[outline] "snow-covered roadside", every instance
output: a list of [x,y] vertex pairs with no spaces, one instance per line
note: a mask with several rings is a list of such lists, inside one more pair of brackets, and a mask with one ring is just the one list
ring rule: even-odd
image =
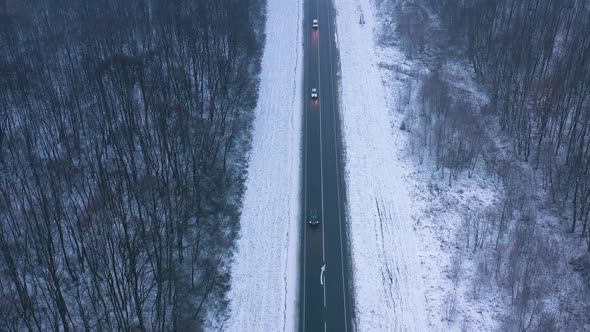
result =
[[[406,92],[409,80],[419,81],[409,75],[423,75],[426,69],[411,61],[395,46],[384,47],[376,42],[380,32],[380,19],[387,19],[390,26],[393,15],[389,8],[375,8],[375,2],[370,0],[348,0],[336,2],[338,37],[342,70],[341,105],[346,156],[351,246],[356,302],[356,324],[359,331],[385,330],[389,331],[412,330],[420,331],[467,330],[490,331],[495,328],[503,308],[501,303],[491,295],[486,302],[469,299],[469,283],[461,282],[454,284],[452,279],[453,269],[460,269],[458,278],[463,278],[463,274],[474,274],[474,260],[457,261],[453,254],[459,245],[457,235],[467,207],[484,210],[498,199],[499,191],[498,184],[482,175],[483,171],[479,166],[471,180],[462,175],[451,189],[440,177],[428,156],[422,161],[412,154],[408,133],[399,129],[406,115],[395,110]],[[460,82],[469,82],[469,75],[449,67],[448,71],[461,76]],[[361,13],[366,21],[364,25],[359,24]],[[384,10],[383,18],[378,16],[376,10]],[[448,320],[453,315],[461,319]],[[471,91],[472,95],[478,95],[478,91]],[[414,84],[415,91],[420,84]]]
[[237,243],[237,251],[233,259],[232,270],[232,287],[229,294],[231,312],[229,320],[221,329],[225,331],[293,331],[297,325],[297,310],[299,246],[299,222],[301,139],[301,100],[303,59],[302,38],[303,1],[267,0],[266,42],[263,54],[259,98],[254,121],[254,131],[241,219],[241,236]]
[[[547,192],[534,184],[535,172],[530,165],[514,154],[510,137],[500,131],[483,87],[476,82],[471,65],[464,59],[449,57],[435,69],[455,97],[468,100],[481,123],[486,123],[478,133],[485,143],[470,174],[465,169],[449,182],[449,170],[438,166],[422,138],[423,108],[418,92],[433,60],[438,60],[436,47],[428,49],[414,60],[407,59],[398,46],[408,42],[397,34],[397,10],[420,9],[421,14],[429,12],[416,1],[372,0],[337,1],[339,38],[342,63],[342,108],[346,153],[349,209],[356,299],[356,323],[359,331],[388,330],[475,331],[516,330],[520,323],[531,324],[531,329],[588,330],[583,317],[587,310],[579,296],[586,287],[568,264],[576,253],[584,250],[580,243],[564,241],[570,235],[559,211],[554,211]],[[399,225],[386,225],[382,230],[374,224],[384,220],[380,204],[377,218],[372,210],[385,195],[393,201],[407,206],[404,222],[414,230],[406,239],[390,231]],[[511,268],[518,270],[519,259],[525,259],[527,268],[535,271],[537,282],[515,279],[526,284],[528,289],[538,289],[535,296],[515,301],[509,287]],[[400,267],[411,271],[412,283],[388,277],[387,271]],[[423,301],[421,314],[399,317],[398,312],[410,312],[404,301]],[[386,190],[399,181],[405,184],[407,191],[396,197]],[[515,175],[498,174],[497,164],[508,163]],[[531,242],[518,242],[518,230],[526,233]],[[417,253],[410,257],[399,248],[411,248],[413,242]],[[384,294],[395,298],[401,287],[401,301],[391,301],[391,308]],[[509,201],[516,196],[524,208],[512,208]],[[429,15],[434,29],[438,20],[436,15]],[[418,286],[422,289],[410,294],[406,288]],[[358,25],[362,12],[365,18],[366,26]],[[486,223],[486,233],[482,236],[480,223]],[[520,253],[528,250],[542,257]],[[417,328],[415,319],[421,319],[421,327]],[[509,226],[497,226],[501,219]],[[397,178],[388,181],[382,174]],[[398,261],[405,258],[409,267]]]
[[[372,189],[364,195],[371,195],[371,191],[389,196],[392,201],[406,209],[403,220],[407,237],[397,233],[394,224],[382,232],[374,227],[374,248],[386,248],[387,252],[377,258],[359,255],[353,242],[353,255],[357,303],[357,316],[359,330],[391,330],[454,331],[465,330],[492,331],[497,327],[505,308],[498,296],[484,289],[479,299],[473,298],[471,278],[476,272],[475,253],[463,259],[456,254],[458,248],[463,248],[462,217],[472,210],[482,211],[496,203],[501,195],[501,185],[487,176],[481,162],[475,170],[472,179],[463,174],[449,188],[447,179],[441,179],[431,157],[419,158],[413,152],[408,132],[400,129],[407,115],[396,110],[406,96],[409,84],[414,84],[410,97],[416,106],[415,97],[420,80],[429,70],[419,63],[409,60],[394,43],[379,44],[374,41],[382,37],[380,29],[395,26],[393,9],[387,1],[379,1],[377,5],[372,0],[350,0],[337,3],[340,50],[342,59],[344,136],[346,140],[349,195],[360,185],[353,185],[358,173],[368,173],[367,177],[379,175],[373,182],[394,190],[397,195]],[[450,83],[469,93],[475,102],[485,104],[485,97],[475,86],[464,64],[450,63],[444,67],[444,73],[457,78]],[[351,163],[360,153],[351,151],[354,137],[358,137],[360,148],[377,155],[371,163],[380,163],[379,167]],[[395,281],[387,287],[387,276],[382,270],[408,268],[407,280]],[[352,240],[362,244],[371,241],[369,234],[359,235],[354,226],[360,223],[351,211]],[[376,97],[374,107],[355,121],[349,113],[363,111],[357,104]],[[391,307],[379,292],[386,291],[396,293],[401,291],[402,302],[394,301]],[[412,312],[412,316],[400,316],[397,311],[415,311],[405,303],[415,300],[418,311]],[[375,312],[389,317],[390,321],[379,325],[374,322]],[[368,281],[367,270],[374,272],[373,279],[381,280],[376,290]],[[349,87],[352,100],[346,101],[346,86],[358,81],[361,85]],[[358,121],[369,115],[374,118],[370,127],[362,128],[366,123]],[[363,92],[363,98],[355,104],[354,90]],[[361,12],[366,20],[364,26],[358,24]],[[362,79],[345,73],[365,73]],[[375,140],[374,132],[382,136],[381,142]],[[412,248],[410,252],[400,251],[400,244],[407,249]],[[371,136],[364,137],[362,132],[372,132]],[[360,210],[367,201],[362,204],[354,203]],[[373,263],[362,265],[370,257]],[[353,120],[347,125],[347,116]],[[387,36],[389,40],[397,36]]]
[[[368,0],[343,0],[336,2],[337,39],[340,53],[342,80],[340,94],[346,173],[349,225],[355,298],[355,325],[359,331],[425,331],[427,324],[423,285],[420,277],[424,274],[419,263],[416,240],[411,217],[412,202],[404,181],[401,158],[406,142],[394,126],[378,66],[374,36],[375,22],[372,3]],[[360,14],[364,13],[365,25],[359,24]]]

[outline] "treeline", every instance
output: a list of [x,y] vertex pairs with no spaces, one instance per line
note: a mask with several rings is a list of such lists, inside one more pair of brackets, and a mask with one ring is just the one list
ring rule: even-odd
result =
[[586,238],[590,251],[590,233],[588,227],[590,212],[590,60],[590,8],[587,0],[524,0],[446,0],[431,2],[432,7],[436,8],[448,32],[462,42],[477,78],[489,88],[492,108],[498,112],[501,129],[510,134],[515,152],[539,171],[543,188],[549,192],[553,202],[569,208],[571,212],[570,232],[577,232]]
[[263,41],[265,0],[148,0],[100,0],[84,1],[62,0],[27,0],[26,7],[0,1],[0,331],[33,331],[201,330],[207,319],[222,321],[227,316],[228,265],[236,238],[253,109],[256,103],[260,57]]

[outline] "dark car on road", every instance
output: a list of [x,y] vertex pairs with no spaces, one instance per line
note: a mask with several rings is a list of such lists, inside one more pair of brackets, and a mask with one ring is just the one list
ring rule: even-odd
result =
[[319,219],[317,209],[311,209],[308,222],[310,225],[314,226],[319,224]]

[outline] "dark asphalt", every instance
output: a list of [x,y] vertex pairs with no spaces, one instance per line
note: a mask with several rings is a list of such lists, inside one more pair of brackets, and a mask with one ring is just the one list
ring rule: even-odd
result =
[[[337,56],[334,37],[334,11],[331,0],[305,0],[304,36],[305,66],[304,85],[305,89],[304,132],[303,170],[304,188],[303,207],[302,258],[300,330],[309,332],[316,331],[351,331],[350,301],[348,286],[347,246],[344,207],[344,190],[339,151],[340,147],[339,123],[336,106],[337,81],[335,76]],[[320,224],[313,227],[307,223],[311,209],[318,209]],[[318,88],[319,99],[311,101],[311,88]],[[312,19],[318,19],[319,27],[316,31],[312,27]],[[321,269],[325,264],[324,285],[321,284]]]

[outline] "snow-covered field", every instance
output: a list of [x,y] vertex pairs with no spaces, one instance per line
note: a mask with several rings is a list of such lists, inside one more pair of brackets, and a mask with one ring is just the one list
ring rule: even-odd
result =
[[220,329],[226,331],[292,331],[297,325],[297,314],[299,239],[299,223],[300,191],[302,67],[303,63],[302,38],[303,1],[289,1],[269,0],[267,6],[266,42],[262,61],[261,82],[254,124],[254,131],[241,219],[241,237],[238,241],[232,269],[232,287],[229,294],[231,312],[229,321]]
[[[395,124],[379,68],[374,35],[375,21],[371,2],[364,0],[345,0],[336,2],[337,19],[337,37],[341,61],[341,74],[342,80],[340,95],[346,170],[349,231],[352,259],[356,326],[359,331],[426,331],[427,323],[423,283],[421,277],[424,273],[419,261],[417,238],[413,229],[412,210],[414,206],[402,171],[405,140]],[[360,14],[364,14],[365,24],[359,24]]]

